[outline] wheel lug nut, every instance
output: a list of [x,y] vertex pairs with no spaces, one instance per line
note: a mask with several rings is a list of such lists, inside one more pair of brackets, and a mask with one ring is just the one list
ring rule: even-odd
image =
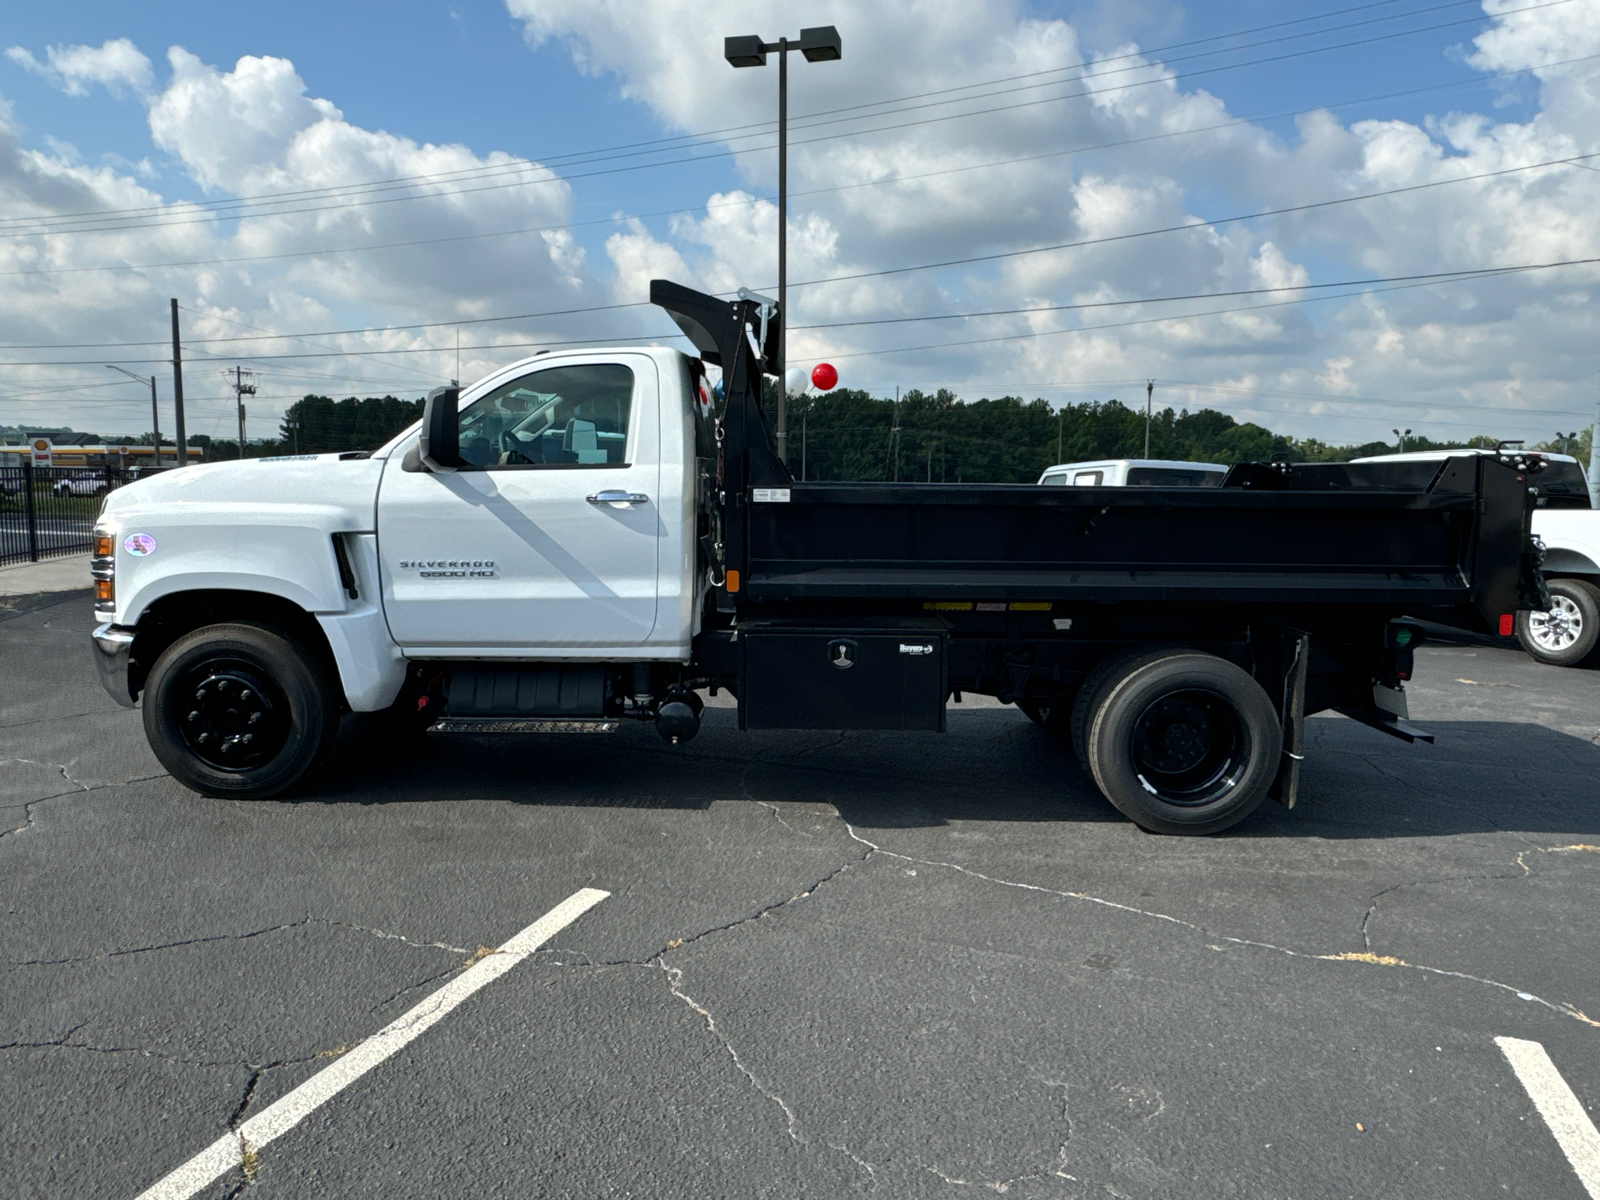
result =
[[241,702],[248,701],[251,697],[251,692],[247,689],[243,689],[240,693],[239,698]]
[[197,711],[191,711],[186,718],[188,722],[193,723],[199,721],[200,713]]

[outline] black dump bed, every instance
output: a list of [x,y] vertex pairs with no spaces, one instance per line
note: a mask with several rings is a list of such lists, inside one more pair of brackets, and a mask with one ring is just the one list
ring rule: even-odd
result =
[[722,365],[726,395],[719,462],[706,465],[711,528],[703,542],[717,569],[727,571],[738,602],[1034,600],[1060,601],[1374,605],[1500,633],[1506,613],[1543,605],[1530,529],[1538,456],[1463,455],[1438,462],[1347,464],[1247,464],[1233,468],[1221,488],[1057,488],[1023,485],[796,483],[770,449],[760,406],[760,374],[773,368],[774,316],[763,326],[753,302],[725,302],[657,280],[651,296],[671,313],[708,361]]
[[1425,478],[1405,464],[1352,467],[1311,465],[1255,472],[1236,471],[1224,488],[1049,488],[1029,486],[805,484],[761,489],[748,511],[744,586],[751,598],[853,598],[1324,603],[1364,602],[1418,609],[1470,605],[1496,626],[1500,614],[1528,606],[1519,593],[1530,511],[1524,472],[1493,458],[1464,456],[1426,465]]

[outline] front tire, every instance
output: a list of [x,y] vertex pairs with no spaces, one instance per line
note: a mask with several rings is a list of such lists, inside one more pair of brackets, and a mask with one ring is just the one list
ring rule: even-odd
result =
[[143,713],[147,737],[159,761],[184,785],[207,796],[260,800],[287,792],[319,761],[337,734],[339,712],[335,693],[321,664],[303,647],[279,630],[252,624],[234,623],[202,627],[178,639],[158,657],[144,689]]
[[1269,696],[1247,672],[1218,656],[1194,651],[1171,651],[1137,658],[1103,682],[1085,721],[1082,754],[1092,778],[1109,801],[1139,826],[1152,832],[1197,835],[1216,833],[1244,819],[1264,800],[1279,769],[1282,750],[1282,731]]
[[1553,607],[1548,613],[1521,611],[1516,616],[1517,639],[1526,652],[1537,661],[1558,666],[1579,666],[1592,656],[1600,639],[1600,589],[1582,579],[1560,578],[1546,581]]

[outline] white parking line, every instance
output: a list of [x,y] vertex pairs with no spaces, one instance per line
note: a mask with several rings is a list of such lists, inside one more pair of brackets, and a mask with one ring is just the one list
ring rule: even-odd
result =
[[137,1200],[187,1200],[230,1170],[244,1166],[246,1158],[285,1133],[328,1100],[427,1030],[482,987],[502,976],[550,938],[610,895],[605,891],[587,888],[580,890],[407,1012],[208,1148],[140,1194]]
[[1600,1200],[1600,1134],[1581,1103],[1555,1067],[1543,1046],[1539,1042],[1496,1036],[1495,1040],[1557,1141],[1592,1200]]

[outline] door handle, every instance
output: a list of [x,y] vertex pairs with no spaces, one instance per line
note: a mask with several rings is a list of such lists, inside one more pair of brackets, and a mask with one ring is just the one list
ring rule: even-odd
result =
[[646,494],[629,492],[618,490],[603,490],[597,493],[589,495],[586,499],[589,503],[597,505],[607,504],[646,503],[650,500]]

